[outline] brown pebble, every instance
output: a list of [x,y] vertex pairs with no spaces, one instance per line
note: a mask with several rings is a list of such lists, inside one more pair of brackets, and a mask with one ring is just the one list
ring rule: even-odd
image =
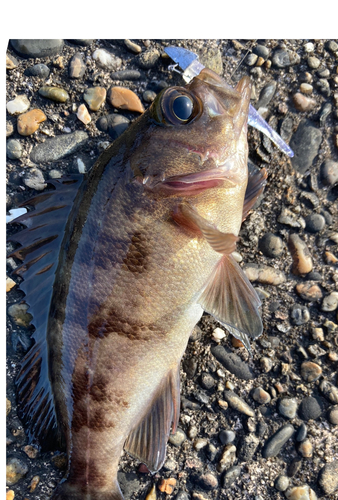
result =
[[314,301],[322,298],[322,294],[321,290],[318,285],[308,282],[306,283],[300,283],[296,285],[296,291],[299,296],[305,300],[310,301]]
[[300,86],[300,91],[304,94],[311,94],[313,90],[313,86],[307,83],[302,83]]
[[40,481],[40,477],[38,476],[34,476],[31,481],[30,486],[30,492],[36,491],[35,490]]
[[288,246],[293,260],[292,273],[296,275],[302,275],[311,272],[313,268],[313,264],[311,256],[307,246],[303,240],[296,234],[291,234],[288,241]]
[[43,111],[39,109],[33,109],[19,116],[17,122],[17,127],[19,135],[27,136],[31,135],[39,129],[40,123],[44,122],[47,118]]
[[304,95],[300,93],[296,93],[293,97],[293,103],[295,107],[298,111],[304,112],[311,111],[316,106],[316,102],[314,99],[307,97]]
[[23,451],[27,454],[28,457],[33,459],[37,457],[38,453],[38,449],[30,445],[27,445],[23,447]]
[[63,58],[62,56],[58,56],[53,62],[53,66],[57,68],[62,69],[64,68]]
[[6,69],[7,69],[11,70],[16,68],[17,66],[17,65],[11,57],[9,57],[6,53]]
[[16,285],[15,281],[13,281],[10,277],[6,277],[6,292],[8,292]]
[[81,104],[78,109],[77,111],[77,115],[78,119],[84,123],[86,125],[91,122],[91,118],[89,113],[85,105],[83,104]]
[[15,496],[15,494],[13,490],[8,490],[6,493],[6,500],[13,500]]
[[86,90],[84,94],[84,99],[88,105],[90,110],[95,111],[99,110],[106,98],[106,89],[102,87],[94,87]]
[[231,340],[233,347],[239,348],[244,347],[244,345],[240,340],[235,337],[232,336]]
[[162,479],[159,484],[158,487],[161,492],[165,492],[167,494],[171,494],[173,491],[176,485],[176,481],[177,482],[175,478],[169,478],[167,479]]
[[313,448],[312,444],[309,439],[305,439],[299,446],[299,452],[304,458],[308,458],[312,457],[313,453]]
[[314,491],[307,485],[302,485],[304,486],[297,486],[289,488],[285,493],[287,500],[317,500],[317,497]]
[[336,264],[338,261],[338,260],[331,252],[327,251],[325,253],[325,259],[327,264]]
[[115,87],[110,88],[108,92],[107,98],[111,105],[119,109],[124,109],[137,112],[142,113],[144,112],[144,108],[138,96],[134,92],[129,89],[122,87]]
[[260,264],[249,263],[244,266],[243,269],[246,275],[250,281],[257,281],[260,283],[265,284],[278,285],[285,282],[286,280],[285,274],[283,272],[266,265]]
[[304,380],[308,382],[312,382],[318,380],[322,373],[322,368],[317,364],[313,362],[309,361],[306,361],[302,363],[301,368],[301,375]]

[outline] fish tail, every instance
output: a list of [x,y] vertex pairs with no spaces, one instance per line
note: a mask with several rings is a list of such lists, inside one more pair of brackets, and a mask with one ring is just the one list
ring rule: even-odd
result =
[[52,496],[50,500],[124,500],[124,497],[122,493],[117,480],[113,483],[112,489],[108,490],[107,489],[103,490],[98,488],[89,488],[88,486],[82,487],[78,485],[65,480],[58,485]]

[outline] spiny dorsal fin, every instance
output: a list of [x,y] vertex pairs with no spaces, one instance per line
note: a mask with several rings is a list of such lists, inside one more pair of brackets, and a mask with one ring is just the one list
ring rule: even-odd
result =
[[25,300],[29,306],[29,311],[33,317],[32,323],[36,329],[32,337],[35,342],[22,361],[20,370],[17,377],[18,413],[20,418],[25,422],[30,442],[40,441],[44,449],[50,448],[53,441],[58,438],[58,429],[49,374],[47,333],[49,313],[52,298],[55,275],[58,265],[61,246],[67,244],[67,225],[76,197],[83,182],[83,175],[69,176],[48,182],[53,185],[56,189],[42,193],[22,204],[24,206],[32,206],[36,209],[17,218],[12,222],[26,225],[25,229],[11,236],[8,240],[20,243],[21,247],[10,254],[23,262],[13,273],[25,279],[19,287],[26,295]]
[[129,435],[125,443],[124,447],[127,452],[147,465],[150,471],[155,472],[160,469],[165,460],[166,454],[166,447],[170,432],[170,428],[172,423],[172,433],[176,432],[179,416],[180,397],[179,378],[179,363],[177,368],[172,370],[158,391],[155,397],[151,402],[148,412],[143,419],[132,431]]
[[254,206],[257,200],[262,193],[266,184],[267,172],[265,168],[260,169],[253,164],[253,163],[249,161],[248,166],[249,175],[248,178],[248,182],[246,190],[244,203],[242,220],[246,220],[245,219],[250,211]]

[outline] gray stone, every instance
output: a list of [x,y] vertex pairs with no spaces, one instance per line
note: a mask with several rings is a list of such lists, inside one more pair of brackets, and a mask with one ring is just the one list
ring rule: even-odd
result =
[[253,66],[257,61],[258,60],[258,56],[255,54],[251,53],[247,55],[245,59],[245,63],[249,66]]
[[81,46],[87,46],[91,45],[94,41],[94,39],[67,39],[67,41],[73,44]]
[[11,39],[10,43],[13,48],[21,57],[28,58],[42,58],[57,55],[61,53],[64,43],[62,39]]
[[320,175],[322,183],[327,186],[331,186],[335,185],[338,181],[338,162],[328,159],[327,159],[321,164],[320,171]]
[[141,78],[141,73],[137,70],[119,70],[121,71],[112,72],[110,77],[114,80],[137,80]]
[[219,438],[222,444],[224,445],[232,443],[235,440],[236,436],[235,432],[231,430],[221,430],[219,434]]
[[43,143],[39,144],[33,148],[30,157],[31,160],[36,163],[40,163],[56,161],[66,157],[72,154],[84,145],[88,139],[88,134],[83,131],[75,131],[74,133],[61,135],[48,139]]
[[258,44],[257,46],[253,48],[253,53],[257,55],[258,57],[262,57],[265,61],[268,58],[270,51],[266,46]]
[[151,48],[142,53],[138,56],[137,57],[138,64],[141,68],[148,69],[149,69],[155,66],[157,62],[160,57],[160,55],[159,51],[155,48]]
[[315,233],[320,231],[324,228],[325,224],[325,218],[321,215],[317,213],[313,213],[305,217],[306,229],[308,231],[312,233]]
[[291,419],[295,417],[296,415],[298,405],[296,400],[293,398],[284,398],[280,400],[279,405],[279,413],[283,416]]
[[299,326],[307,323],[310,319],[310,315],[309,311],[307,307],[299,304],[295,304],[292,309],[291,312],[291,320],[294,325]]
[[281,238],[271,233],[267,233],[259,240],[259,247],[263,254],[267,256],[272,258],[279,257],[283,252],[283,242]]
[[254,455],[260,443],[260,439],[256,436],[251,433],[247,435],[241,440],[241,442],[238,457],[240,461],[248,462]]
[[299,415],[303,420],[307,421],[311,419],[315,420],[321,416],[322,412],[321,403],[319,399],[311,396],[307,397],[305,397],[302,401],[299,408]]
[[212,490],[218,487],[218,482],[217,477],[213,474],[209,472],[205,473],[200,476],[198,481],[201,487],[206,490]]
[[121,135],[128,127],[130,123],[130,120],[124,116],[117,113],[113,113],[108,115],[100,117],[96,123],[97,128],[102,131],[109,133],[112,139],[115,139]]
[[323,490],[326,495],[332,494],[338,490],[338,460],[333,460],[332,462],[328,463],[320,470],[318,480],[319,484]]
[[314,158],[317,156],[322,139],[322,132],[314,126],[314,123],[308,120],[302,120],[299,125],[296,131],[293,135],[290,142],[290,147],[294,152],[294,156],[291,160],[293,166],[299,173],[303,174],[312,166]]
[[305,424],[303,422],[298,429],[297,432],[296,436],[296,440],[299,442],[303,442],[305,439],[307,435],[307,428]]
[[281,428],[274,434],[269,438],[263,448],[262,453],[263,458],[267,458],[274,457],[278,455],[282,448],[286,443],[293,435],[295,431],[294,427],[290,423]]
[[242,470],[240,466],[231,466],[225,473],[223,477],[222,487],[225,489],[229,488],[239,477],[241,473]]
[[211,352],[215,357],[227,370],[235,375],[239,378],[244,380],[248,380],[253,379],[255,375],[251,368],[243,361],[242,361],[240,357],[233,353],[226,351],[223,346],[215,346],[211,348]]
[[335,386],[331,383],[326,380],[323,380],[320,385],[320,389],[327,400],[328,399],[331,403],[335,404],[338,404],[338,387]]
[[48,77],[50,73],[50,69],[44,64],[39,63],[26,69],[25,71],[25,75],[30,76],[34,76],[46,79]]
[[287,476],[283,475],[279,475],[275,480],[275,481],[274,485],[277,490],[282,492],[286,491],[289,486],[289,479]]
[[300,56],[296,53],[289,50],[283,49],[279,49],[274,52],[272,59],[272,64],[277,67],[280,68],[284,68],[292,65],[297,64],[300,62]]
[[9,159],[13,159],[13,160],[21,158],[22,154],[22,147],[21,142],[15,139],[9,139],[6,145],[6,154]]
[[270,102],[272,99],[276,91],[277,86],[277,82],[273,80],[272,80],[264,86],[260,93],[259,98],[259,100],[256,107],[258,109],[262,107],[267,107]]
[[180,447],[182,444],[186,439],[186,435],[184,431],[180,428],[177,428],[177,430],[175,434],[171,434],[169,438],[169,442],[176,447]]
[[338,406],[335,406],[329,410],[328,417],[329,422],[334,425],[338,425]]

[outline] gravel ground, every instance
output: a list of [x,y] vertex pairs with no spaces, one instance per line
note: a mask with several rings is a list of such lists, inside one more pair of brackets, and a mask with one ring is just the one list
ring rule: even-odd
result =
[[[31,109],[40,109],[44,115],[32,116],[23,123],[7,109],[7,211],[45,188],[47,180],[68,173],[88,171],[100,153],[139,112],[115,109],[105,101],[97,112],[89,110],[91,122],[86,125],[77,116],[79,106],[84,103],[84,92],[91,87],[123,86],[135,92],[145,108],[163,86],[183,84],[180,74],[170,71],[163,50],[167,45],[179,45],[199,53],[202,61],[234,84],[247,73],[253,81],[252,103],[295,150],[292,161],[256,130],[249,128],[250,159],[256,166],[268,169],[268,181],[261,203],[243,224],[238,250],[243,259],[241,263],[262,297],[263,337],[252,343],[253,358],[208,315],[204,315],[191,338],[181,366],[182,405],[179,430],[168,445],[167,460],[161,471],[152,476],[126,454],[121,458],[119,479],[127,500],[147,498],[276,500],[283,499],[338,499],[338,402],[337,371],[338,365],[337,270],[338,216],[337,212],[338,172],[338,40],[263,40],[94,40],[60,41],[51,47],[39,40],[29,46],[18,39],[9,45],[7,54],[11,59],[7,73],[7,104],[18,96],[27,96]],[[16,412],[14,381],[20,360],[30,344],[31,328],[22,301],[24,297],[18,288],[19,278],[12,276],[15,283],[8,293],[7,338],[7,464],[7,498],[45,500],[49,497],[64,472],[66,461],[62,452],[42,453],[29,446]],[[65,102],[55,102],[41,95],[42,86],[58,86],[70,96]],[[99,61],[96,49],[105,49],[113,57]],[[7,261],[7,277],[17,265],[10,257]],[[37,64],[47,65],[35,69],[40,76],[32,76],[31,68]],[[115,71],[134,70],[124,79]],[[52,138],[59,138],[54,145],[43,148]],[[24,124],[34,134],[22,135]],[[6,247],[9,253],[15,248],[10,242]],[[114,114],[114,121],[102,118]],[[20,110],[24,109],[25,99],[21,99]],[[270,439],[280,428],[282,433]]]

